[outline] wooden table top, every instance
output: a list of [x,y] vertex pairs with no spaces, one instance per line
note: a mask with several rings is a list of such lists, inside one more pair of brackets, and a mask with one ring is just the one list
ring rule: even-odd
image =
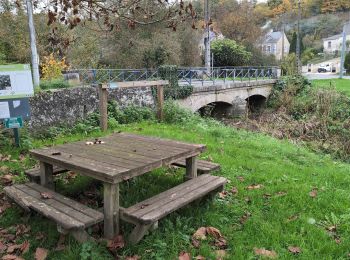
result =
[[109,183],[117,183],[148,172],[154,169],[169,165],[179,159],[198,155],[206,149],[205,145],[197,144],[192,144],[171,140],[125,133],[116,133],[108,136],[99,138],[95,145],[95,139],[64,144],[51,147],[32,150],[30,152],[32,156],[40,161],[61,167]]

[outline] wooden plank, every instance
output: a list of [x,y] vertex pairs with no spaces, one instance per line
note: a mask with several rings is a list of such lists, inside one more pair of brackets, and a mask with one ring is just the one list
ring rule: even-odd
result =
[[164,106],[164,86],[162,85],[158,85],[157,88],[157,116],[159,121],[162,122],[164,118],[163,108]]
[[[40,176],[40,167],[36,167],[31,169],[25,170],[25,174],[35,177],[33,176]],[[65,169],[63,169],[54,165],[53,168],[53,172],[54,176],[56,174],[67,172],[67,170]]]
[[113,239],[115,235],[119,233],[119,184],[114,184],[104,183],[104,236],[109,239]]
[[[69,206],[78,211],[93,218],[99,219],[103,219],[103,214],[100,212],[96,210],[90,208],[82,204],[62,195],[58,193],[55,193],[55,200],[56,200],[64,204]],[[52,191],[34,183],[26,183],[25,185],[38,192],[39,193],[45,192],[49,192],[52,193]]]
[[124,137],[125,138],[130,138],[134,140],[143,140],[143,141],[155,144],[160,145],[171,147],[186,149],[194,150],[202,152],[206,150],[206,146],[202,144],[192,144],[178,141],[174,140],[148,136],[138,135],[127,133],[117,133],[113,135],[119,135]]
[[56,210],[54,210],[46,205],[46,204],[38,200],[18,189],[17,188],[17,193],[27,202],[29,203],[29,208],[30,208],[38,212],[46,217],[53,220],[66,229],[81,228],[85,227],[83,223],[74,219],[60,211]]
[[123,157],[129,157],[124,154],[124,155],[117,151],[109,153],[105,151],[105,147],[100,147],[103,145],[96,145],[97,147],[92,148],[79,146],[75,144],[69,144],[69,145],[58,147],[59,150],[67,153],[74,154],[80,154],[78,155],[87,159],[91,159],[105,163],[128,169],[132,169],[132,168],[144,165],[144,163],[128,158],[120,158]]
[[188,179],[192,179],[197,177],[197,160],[196,156],[191,157],[187,158],[186,159],[186,178]]
[[52,189],[54,189],[53,174],[53,165],[45,162],[40,162],[40,181],[42,186]]
[[18,185],[15,187],[30,196],[34,198],[48,206],[49,206],[54,210],[56,210],[63,213],[80,222],[84,224],[84,227],[91,225],[91,224],[95,224],[96,222],[95,218],[93,218],[87,215],[83,214],[79,211],[75,210],[75,209],[64,204],[55,199],[55,193],[49,192],[53,195],[53,199],[44,199],[42,198],[40,193],[25,185]]
[[201,175],[194,181],[187,181],[166,191],[163,192],[143,201],[132,206],[124,210],[128,214],[132,214],[137,211],[144,209],[143,213],[145,213],[156,208],[160,201],[164,199],[166,197],[172,197],[176,196],[173,194],[181,194],[188,191],[192,189],[194,185],[199,186],[204,185],[211,181],[213,179],[208,177],[207,175]]
[[193,190],[190,192],[185,194],[181,197],[176,199],[171,200],[169,203],[165,204],[157,209],[146,214],[141,217],[142,221],[147,222],[153,222],[184,206],[195,200],[200,198],[213,191],[226,183],[226,179],[222,178],[217,178],[219,179],[214,180],[207,184],[198,188],[198,189]]
[[[208,172],[218,170],[220,169],[220,165],[216,163],[209,162],[204,160],[197,160],[197,170],[200,172]],[[173,165],[180,167],[186,167],[186,159],[180,159],[173,163]]]
[[99,96],[99,103],[100,121],[100,127],[103,132],[107,130],[108,126],[108,114],[107,107],[108,91],[106,86],[102,84],[99,84],[98,90]]
[[159,80],[157,81],[133,81],[121,82],[117,82],[117,86],[121,88],[127,88],[144,87],[153,87],[157,86],[162,85],[162,86],[170,84],[168,80]]
[[[30,151],[33,157],[41,161],[47,162],[58,166],[66,169],[74,171],[83,175],[87,175],[100,180],[105,181],[114,182],[115,176],[123,172],[128,172],[128,169],[115,166],[111,167],[111,166],[104,163],[81,157],[77,155],[71,156],[70,154],[53,149],[49,148],[45,148],[41,149],[35,150]],[[59,153],[59,155],[51,155],[55,153]]]
[[30,210],[30,202],[25,199],[22,195],[23,195],[22,192],[18,192],[18,190],[14,187],[16,186],[7,186],[9,187],[5,187],[4,190],[5,194],[13,200],[22,207],[25,211],[29,212]]

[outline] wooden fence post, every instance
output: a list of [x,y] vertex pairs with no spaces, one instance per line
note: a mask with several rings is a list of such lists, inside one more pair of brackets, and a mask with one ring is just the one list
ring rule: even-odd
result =
[[159,121],[163,121],[164,116],[163,112],[164,100],[164,86],[162,85],[158,85],[157,88],[157,116]]
[[108,114],[107,110],[108,94],[108,85],[106,84],[99,84],[99,103],[100,121],[100,127],[102,131],[106,131],[108,127]]

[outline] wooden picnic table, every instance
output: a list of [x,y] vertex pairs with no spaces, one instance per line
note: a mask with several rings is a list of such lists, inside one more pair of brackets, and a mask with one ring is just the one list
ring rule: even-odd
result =
[[191,179],[197,177],[197,161],[196,157],[206,149],[205,145],[197,144],[192,144],[170,140],[132,134],[126,133],[116,133],[111,135],[87,142],[81,141],[59,145],[47,148],[36,149],[30,151],[33,157],[40,161],[40,178],[41,184],[47,188],[53,189],[53,165],[102,181],[104,186],[104,234],[106,238],[112,238],[119,233],[120,212],[119,195],[119,183],[134,177],[142,175],[160,167],[167,166],[180,159],[186,158],[186,178]]

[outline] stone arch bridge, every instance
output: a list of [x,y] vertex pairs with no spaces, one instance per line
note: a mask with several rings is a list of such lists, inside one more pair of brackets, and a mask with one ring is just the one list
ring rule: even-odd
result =
[[268,98],[276,81],[275,79],[269,79],[265,80],[262,80],[225,83],[224,82],[208,86],[195,86],[192,94],[188,97],[177,102],[183,107],[191,110],[194,112],[200,112],[207,107],[211,107],[213,113],[220,116],[239,116],[245,114],[248,110],[256,110],[263,106]]

